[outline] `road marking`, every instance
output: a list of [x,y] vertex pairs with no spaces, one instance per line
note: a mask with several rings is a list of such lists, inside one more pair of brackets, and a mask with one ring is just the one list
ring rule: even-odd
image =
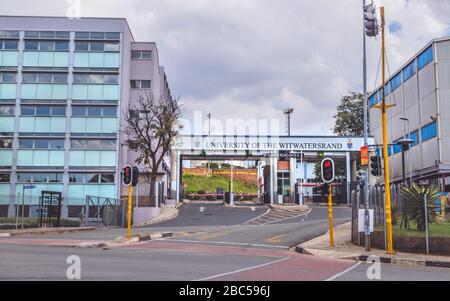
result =
[[312,208],[308,208],[310,209],[307,212],[303,212],[294,216],[289,217],[280,219],[277,219],[276,214],[276,210],[271,211],[270,214],[267,212],[264,214],[247,222],[248,223],[253,222],[253,224],[260,225],[267,225],[276,223],[300,217],[309,215],[309,214],[312,210]]
[[204,278],[196,280],[194,281],[204,281],[225,276],[242,272],[270,265],[284,261],[289,259],[292,257],[287,257],[280,259],[267,263],[259,265],[241,269],[234,271],[220,274],[209,277]]
[[361,264],[362,264],[362,262],[358,262],[351,267],[325,280],[326,281],[332,281],[337,278],[340,277],[356,268],[357,267]]
[[269,209],[264,213],[244,223],[245,224],[247,224],[255,220],[268,214],[271,210],[271,208],[267,208]]
[[227,245],[234,246],[232,245],[239,246],[257,247],[270,248],[276,248],[288,250],[290,248],[287,246],[280,246],[264,244],[257,244],[245,243],[231,242],[211,241],[207,241],[187,240],[177,239],[173,239],[170,241],[177,242],[189,243],[200,244],[223,245]]
[[279,235],[271,237],[265,240],[266,242],[271,243],[280,243],[282,242],[282,238],[286,237],[288,235],[286,234],[281,234],[283,235]]

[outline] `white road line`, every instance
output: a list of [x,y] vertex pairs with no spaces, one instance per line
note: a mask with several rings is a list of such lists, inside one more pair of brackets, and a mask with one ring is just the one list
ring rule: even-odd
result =
[[271,208],[267,208],[269,209],[264,213],[242,224],[247,224],[255,220],[268,214],[271,210]]
[[362,264],[361,260],[360,262],[358,262],[351,267],[347,269],[342,272],[335,275],[325,280],[326,281],[332,281],[337,278],[344,275],[345,274],[349,272],[357,267],[361,264]]
[[289,218],[278,220],[271,222],[265,224],[271,224],[280,222],[285,221],[296,218],[307,215],[312,211],[312,208],[310,208],[309,211],[306,212]]
[[284,261],[289,259],[292,257],[286,257],[281,259],[280,259],[267,263],[251,267],[237,270],[235,271],[220,274],[209,277],[196,280],[197,281],[204,281],[229,275],[254,269],[266,266]]
[[271,248],[275,248],[284,249],[288,250],[290,248],[287,246],[270,245],[266,244],[256,244],[246,243],[230,242],[212,241],[208,241],[188,240],[174,239],[171,241],[176,242],[190,243],[201,244],[222,245],[239,246],[260,247]]

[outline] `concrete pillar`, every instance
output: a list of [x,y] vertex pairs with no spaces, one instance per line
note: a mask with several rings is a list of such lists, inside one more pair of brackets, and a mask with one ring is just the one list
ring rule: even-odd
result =
[[170,156],[171,160],[171,164],[170,181],[170,196],[168,196],[172,199],[176,199],[177,187],[178,168],[177,163],[177,153],[176,151],[172,151]]
[[278,203],[278,192],[277,194],[278,188],[278,157],[274,157],[272,163],[272,165],[271,170],[273,174],[272,179],[272,188],[271,195],[273,196],[272,201],[272,205],[276,203]]
[[292,201],[295,203],[296,196],[295,192],[296,182],[297,182],[296,175],[296,171],[297,159],[295,158],[291,158],[290,161],[290,187],[291,191],[290,196]]

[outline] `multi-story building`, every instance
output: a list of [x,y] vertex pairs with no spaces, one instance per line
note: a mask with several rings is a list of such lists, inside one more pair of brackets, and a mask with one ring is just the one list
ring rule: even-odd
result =
[[[450,173],[450,38],[434,39],[409,60],[387,80],[385,92],[386,102],[395,106],[387,110],[387,122],[389,135],[388,140],[393,145],[389,148],[390,164],[390,173],[393,181],[399,183],[402,179],[402,147],[395,143],[405,137],[414,140],[410,151],[406,152],[406,174],[408,178],[411,170],[412,177],[416,180],[421,180],[445,187]],[[382,144],[381,111],[373,106],[380,102],[382,94],[380,86],[369,96],[370,112],[370,126],[371,134],[375,136],[376,144]]]
[[[156,97],[171,96],[164,69],[159,65],[158,50],[153,42],[135,42],[126,19],[94,18],[72,19],[61,17],[38,17],[0,16],[0,216],[15,216],[15,202],[21,201],[21,194],[25,191],[25,205],[37,205],[42,190],[62,192],[63,200],[63,216],[78,215],[87,195],[114,198],[119,198],[128,192],[121,186],[120,167],[127,163],[134,163],[136,153],[127,146],[127,138],[121,131],[125,125],[123,114],[131,108],[135,99],[146,91],[152,93]],[[161,170],[162,179],[169,169],[167,164]],[[33,186],[30,190],[23,190],[24,185]],[[142,187],[141,195],[145,195],[146,187]]]

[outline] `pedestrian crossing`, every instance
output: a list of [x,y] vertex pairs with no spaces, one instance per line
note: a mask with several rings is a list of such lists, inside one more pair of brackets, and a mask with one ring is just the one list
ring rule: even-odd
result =
[[305,207],[295,206],[297,207],[275,208],[271,209],[263,215],[260,216],[247,222],[246,224],[251,225],[260,225],[271,224],[291,219],[305,215],[309,212],[309,208]]

